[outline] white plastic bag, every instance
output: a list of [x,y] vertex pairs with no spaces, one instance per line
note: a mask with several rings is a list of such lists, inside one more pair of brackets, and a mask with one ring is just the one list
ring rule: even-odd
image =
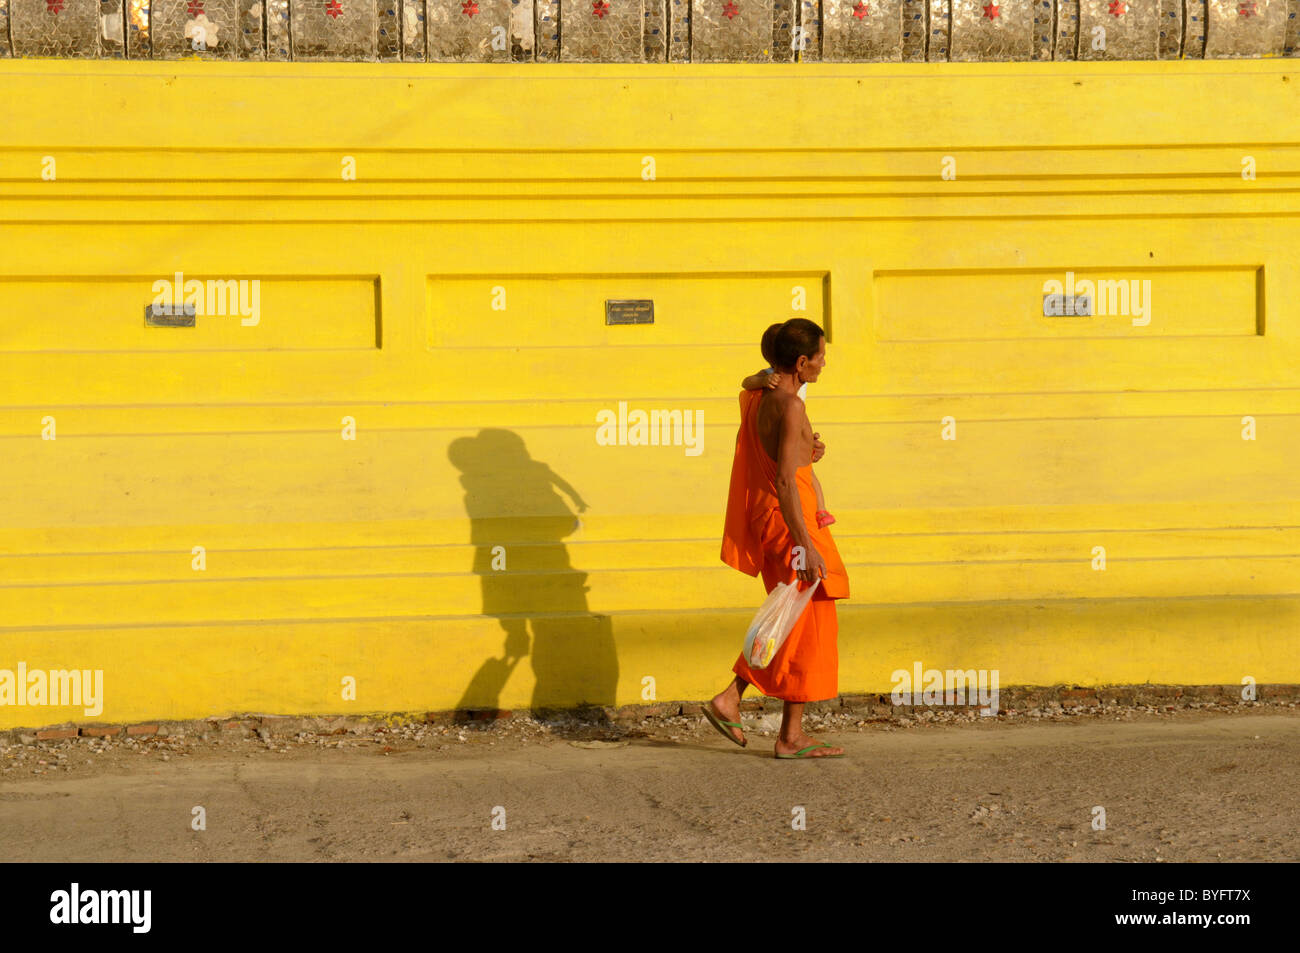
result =
[[750,668],[757,670],[766,668],[783,644],[810,601],[814,591],[822,580],[818,579],[801,592],[798,588],[798,582],[777,584],[757,612],[749,627],[745,640],[743,653]]

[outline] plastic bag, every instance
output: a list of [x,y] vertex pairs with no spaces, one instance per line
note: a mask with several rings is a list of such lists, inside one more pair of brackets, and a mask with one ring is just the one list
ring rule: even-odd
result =
[[801,592],[798,588],[798,582],[777,584],[757,612],[748,629],[745,640],[743,653],[750,669],[759,670],[767,667],[783,644],[810,601],[814,591],[822,580],[818,579]]

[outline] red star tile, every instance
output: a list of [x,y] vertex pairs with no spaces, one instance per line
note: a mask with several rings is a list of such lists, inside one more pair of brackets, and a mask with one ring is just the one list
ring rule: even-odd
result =
[[341,3],[337,0],[330,0],[326,5],[325,13],[336,20],[343,12]]
[[1239,4],[1238,9],[1239,16],[1246,17],[1254,16],[1258,14],[1257,5],[1255,2],[1244,2]]
[[190,0],[186,8],[188,14],[192,19],[205,14],[203,0]]
[[867,5],[860,0],[853,9],[853,14],[855,18],[862,19],[866,17],[869,11]]
[[602,20],[609,12],[610,4],[604,0],[594,0],[593,5],[593,15]]
[[991,2],[982,8],[984,17],[988,19],[998,18],[1000,15],[1000,10],[996,3]]
[[1108,11],[1111,15],[1117,18],[1121,16],[1127,12],[1127,4],[1119,0],[1111,0]]
[[729,19],[733,19],[739,12],[737,4],[729,0],[724,5],[723,14]]
[[64,6],[63,0],[46,0],[47,4],[47,12],[57,16]]
[[471,18],[480,12],[476,2],[473,0],[466,0],[462,4],[462,13]]

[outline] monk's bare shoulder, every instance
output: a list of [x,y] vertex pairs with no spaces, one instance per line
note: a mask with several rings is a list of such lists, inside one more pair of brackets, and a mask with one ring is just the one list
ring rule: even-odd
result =
[[784,401],[780,409],[783,427],[801,435],[806,434],[811,439],[810,423],[808,419],[804,402],[795,395],[784,395]]
[[783,450],[788,447],[800,467],[810,460],[812,451],[812,441],[811,426],[806,413],[804,402],[795,395],[784,395],[785,399],[779,409],[781,422],[779,440]]

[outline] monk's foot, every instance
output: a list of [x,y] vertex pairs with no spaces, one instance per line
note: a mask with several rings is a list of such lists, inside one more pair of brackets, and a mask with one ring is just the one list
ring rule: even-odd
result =
[[[741,723],[739,701],[729,689],[713,697],[710,703],[715,713],[724,721]],[[728,726],[725,730],[731,734],[739,742],[744,742],[744,736],[741,729]]]
[[[775,746],[775,754],[780,755],[793,755],[802,750],[822,743],[802,733],[791,741],[779,737]],[[815,747],[802,756],[809,758],[844,755],[844,749],[838,747]]]

